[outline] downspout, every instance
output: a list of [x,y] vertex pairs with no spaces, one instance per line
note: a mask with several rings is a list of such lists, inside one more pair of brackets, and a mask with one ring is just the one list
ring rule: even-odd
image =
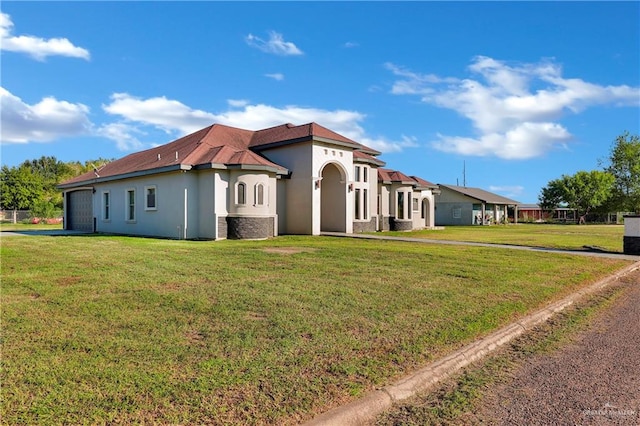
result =
[[188,190],[186,187],[184,190],[184,210],[183,231],[183,239],[187,240],[188,214]]

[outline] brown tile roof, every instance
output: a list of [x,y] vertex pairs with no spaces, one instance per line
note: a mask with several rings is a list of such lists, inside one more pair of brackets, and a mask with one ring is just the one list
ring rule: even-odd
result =
[[229,167],[244,166],[266,168],[282,174],[288,173],[285,168],[267,159],[253,150],[276,145],[293,143],[320,138],[346,145],[364,152],[375,154],[379,153],[315,123],[298,126],[287,124],[257,131],[253,131],[217,124],[209,126],[164,145],[129,155],[105,165],[95,172],[89,172],[62,183],[60,187],[73,187],[83,183],[87,184],[100,180],[123,178],[138,174],[221,165]]
[[417,182],[411,178],[403,173],[398,171],[382,168],[378,168],[378,180],[383,183],[399,182],[405,184],[409,184],[413,185]]
[[417,187],[421,188],[430,189],[431,189],[439,187],[437,185],[423,179],[419,177],[413,175],[409,177],[411,178],[417,183]]
[[356,150],[353,153],[354,162],[363,163],[367,163],[372,164],[376,166],[384,166],[386,163],[373,156],[366,153],[362,151]]
[[270,128],[256,131],[251,141],[250,147],[257,149],[263,149],[275,145],[279,145],[304,141],[309,141],[313,139],[325,139],[346,145],[373,155],[379,155],[380,152],[372,149],[356,142],[337,133],[316,123],[310,123],[297,126],[290,123]]
[[519,202],[481,189],[480,188],[464,187],[452,185],[439,184],[440,188],[445,188],[450,190],[476,199],[482,202],[491,204],[516,205],[520,204]]

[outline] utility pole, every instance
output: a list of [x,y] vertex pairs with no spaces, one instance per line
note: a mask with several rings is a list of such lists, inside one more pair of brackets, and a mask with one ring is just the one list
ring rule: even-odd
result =
[[463,160],[463,187],[466,187],[466,160]]

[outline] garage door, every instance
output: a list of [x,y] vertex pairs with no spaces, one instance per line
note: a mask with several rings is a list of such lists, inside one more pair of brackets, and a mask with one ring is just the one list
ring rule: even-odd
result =
[[93,219],[92,196],[92,190],[71,191],[68,195],[67,229],[88,232],[93,232]]

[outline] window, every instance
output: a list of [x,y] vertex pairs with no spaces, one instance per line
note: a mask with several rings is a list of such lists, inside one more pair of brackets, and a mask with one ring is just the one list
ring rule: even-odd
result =
[[427,207],[428,203],[426,199],[424,199],[422,203],[421,216],[422,219],[426,219],[427,211]]
[[102,193],[102,202],[103,200],[102,207],[102,218],[105,222],[110,220],[110,192],[106,191]]
[[417,198],[413,198],[413,211],[418,211],[419,209],[419,199]]
[[260,183],[256,185],[255,190],[255,198],[256,202],[254,203],[258,206],[264,205],[264,185]]
[[149,186],[145,187],[145,210],[157,210],[156,197],[156,186]]
[[246,204],[246,184],[241,182],[237,184],[237,193],[236,202],[238,205],[242,205]]
[[461,217],[461,208],[454,208],[452,212],[453,214],[453,218],[458,219],[462,218]]
[[368,167],[363,167],[363,180],[364,182],[368,182]]
[[396,219],[404,219],[404,192],[398,192],[397,195],[397,204]]
[[361,206],[360,194],[361,190],[359,189],[355,189],[355,196],[354,194],[355,200],[355,218],[356,220],[361,219],[361,210],[360,206]]
[[354,180],[357,182],[361,181],[360,180],[360,166],[355,166],[355,176]]
[[[368,219],[368,202],[369,204],[368,197],[368,191],[369,190],[365,189],[363,191],[363,219]],[[366,171],[366,167],[364,170]],[[365,176],[366,178],[366,174],[365,172]]]
[[126,220],[129,221],[135,221],[135,189],[130,189],[126,191],[126,198],[125,202],[126,210]]

